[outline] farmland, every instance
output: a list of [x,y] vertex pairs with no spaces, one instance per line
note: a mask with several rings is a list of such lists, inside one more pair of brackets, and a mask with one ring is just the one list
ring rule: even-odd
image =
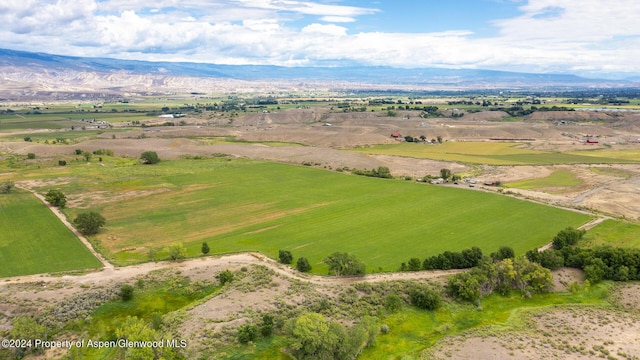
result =
[[538,179],[524,180],[516,182],[512,182],[502,185],[505,187],[510,188],[533,189],[555,188],[560,187],[570,187],[579,185],[583,182],[576,178],[574,174],[565,170],[560,170],[554,172],[547,177]]
[[[69,220],[86,211],[95,211],[106,217],[106,226],[88,240],[115,268],[59,279],[51,275],[25,276],[29,274],[97,268],[98,261],[72,262],[84,258],[74,247],[78,241],[54,218],[45,223],[50,212],[32,196],[20,189],[1,197],[0,234],[41,246],[20,247],[7,243],[16,253],[1,251],[12,271],[1,276],[21,275],[1,285],[0,329],[9,328],[14,316],[34,315],[47,320],[57,307],[84,309],[61,327],[50,330],[56,340],[84,333],[101,340],[112,339],[123,324],[144,326],[155,334],[188,340],[188,349],[179,352],[187,357],[244,359],[286,358],[282,351],[288,345],[285,322],[309,311],[349,325],[373,315],[377,326],[387,325],[390,333],[378,335],[375,346],[363,350],[361,359],[412,357],[454,358],[471,349],[506,356],[534,357],[529,343],[521,346],[520,339],[533,339],[545,355],[614,351],[632,353],[638,346],[621,342],[613,335],[584,337],[584,344],[573,343],[574,330],[557,331],[535,323],[541,316],[582,317],[571,305],[599,315],[581,322],[602,326],[605,316],[621,338],[636,333],[637,323],[612,299],[634,291],[606,282],[588,285],[579,269],[561,269],[555,274],[555,292],[525,296],[517,291],[483,296],[478,302],[454,301],[446,290],[447,277],[459,270],[398,272],[404,262],[477,246],[487,255],[506,245],[518,256],[549,243],[559,230],[611,217],[586,233],[579,246],[638,246],[637,204],[640,173],[633,114],[608,118],[601,113],[567,112],[534,113],[537,117],[485,111],[478,104],[448,105],[446,99],[419,99],[441,107],[441,114],[424,114],[420,109],[399,108],[418,99],[401,96],[388,101],[395,107],[368,104],[368,99],[329,99],[336,94],[326,94],[327,100],[291,101],[259,107],[239,107],[244,100],[228,96],[138,99],[118,102],[41,105],[37,115],[28,105],[0,115],[0,182],[10,180],[41,195],[54,188],[63,191],[69,200],[63,212]],[[323,259],[337,251],[351,253],[367,265],[364,278],[330,277]],[[444,304],[433,312],[411,306],[408,289],[427,284],[438,291]],[[237,337],[243,324],[260,325],[265,313],[275,317],[274,333],[243,345]],[[424,176],[437,176],[442,168],[477,179],[476,186],[426,184],[416,180]],[[278,250],[290,250],[295,258],[306,257],[312,266],[311,274],[298,273],[293,266],[277,264]],[[66,355],[73,357],[124,357],[124,350],[75,350]],[[388,136],[395,131],[428,138],[442,137],[442,144],[403,142]],[[154,165],[141,165],[137,158],[146,150],[157,151],[163,161]],[[188,260],[171,261],[168,246],[183,243]],[[354,175],[387,166],[394,178],[386,179]],[[82,129],[83,117],[110,122],[106,129]],[[134,284],[134,297],[129,303],[117,297],[121,284]],[[395,313],[384,308],[389,293],[399,294],[400,307]],[[188,115],[166,124],[157,114],[184,112]],[[64,246],[66,257],[55,261],[56,245]],[[599,137],[599,145],[584,144],[586,134]],[[223,286],[220,275],[228,270],[234,279]],[[474,347],[476,339],[485,337],[493,344]],[[111,150],[86,158],[75,151],[89,153],[104,149]],[[612,307],[628,318],[625,322],[613,317]],[[207,242],[211,252],[202,255],[202,242]],[[495,137],[532,141],[491,141]],[[54,244],[37,234],[46,234],[57,240]],[[463,117],[452,118],[454,111],[465,112]],[[96,297],[94,308],[84,306]],[[557,124],[567,117],[573,123]]]
[[623,151],[608,151],[600,152],[596,151],[558,152],[547,152],[522,149],[515,147],[520,144],[507,142],[491,143],[448,142],[440,145],[428,145],[416,143],[404,143],[385,145],[378,145],[371,147],[357,148],[352,150],[369,154],[377,154],[421,158],[477,164],[502,165],[534,165],[557,164],[576,164],[580,163],[587,164],[626,163],[639,161],[638,154],[634,151],[629,152]]
[[100,263],[78,239],[37,199],[27,192],[21,191],[15,191],[9,194],[0,194],[0,248],[0,277],[63,271],[80,270],[101,267]]
[[[212,253],[225,253],[242,251],[259,251],[275,258],[279,249],[289,249],[297,256],[304,256],[311,260],[315,273],[327,273],[322,260],[331,251],[343,251],[357,254],[369,267],[370,271],[394,271],[412,255],[431,256],[446,250],[457,250],[479,245],[487,254],[502,245],[512,246],[519,254],[547,243],[554,233],[567,226],[578,226],[588,221],[588,216],[509,198],[461,189],[436,187],[408,182],[367,178],[304,167],[245,160],[208,159],[165,161],[155,166],[125,165],[118,166],[106,159],[105,166],[66,166],[66,183],[57,184],[72,200],[67,212],[72,218],[80,211],[72,205],[101,212],[108,220],[108,227],[96,238],[118,265],[148,261],[147,253],[151,247],[157,249],[161,257],[164,247],[176,242],[184,242],[191,256],[198,256],[201,242],[206,241],[212,246]],[[529,228],[545,228],[532,235]]]

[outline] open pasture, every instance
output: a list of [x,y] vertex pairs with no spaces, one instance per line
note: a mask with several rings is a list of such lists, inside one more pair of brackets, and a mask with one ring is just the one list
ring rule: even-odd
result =
[[[563,170],[559,170],[544,178],[531,179],[507,183],[502,186],[509,188],[516,188],[528,190],[551,188],[556,188],[560,187],[565,188],[581,185],[582,181],[575,176],[571,171]],[[557,189],[555,189],[556,193]]]
[[9,194],[0,194],[0,277],[24,275],[42,273],[78,270],[101,267],[101,263],[88,250],[40,201],[27,192],[16,190]]
[[593,246],[609,246],[631,248],[636,248],[640,247],[640,224],[611,220],[606,220],[588,232],[580,242],[580,246],[590,247]]
[[27,115],[18,115],[12,114],[10,115],[0,115],[0,131],[22,130],[31,129],[56,129],[69,128],[73,126],[78,124],[67,117],[63,115],[51,115],[47,114]]
[[[173,243],[182,242],[187,246],[189,256],[199,256],[202,242],[207,241],[213,254],[241,251],[260,251],[276,259],[279,248],[292,251],[295,257],[307,257],[317,273],[327,272],[321,260],[337,250],[355,254],[367,264],[369,271],[394,271],[405,261],[412,257],[424,258],[448,250],[457,251],[476,245],[488,254],[503,245],[511,246],[519,254],[548,242],[556,232],[568,226],[578,226],[588,221],[588,216],[488,193],[408,182],[361,177],[306,167],[244,160],[210,159],[165,161],[153,166],[133,165],[114,166],[108,163],[103,166],[72,165],[65,168],[75,169],[67,186],[60,186],[75,203],[101,212],[107,220],[107,226],[98,236],[101,245],[119,265],[147,261],[147,251],[152,248],[159,250]],[[72,218],[79,210],[71,205],[67,211]]]
[[401,142],[397,144],[377,145],[372,147],[358,148],[350,150],[370,154],[389,155],[469,163],[495,165],[531,165],[568,164],[629,163],[637,161],[634,152],[616,151],[601,152],[597,151],[580,151],[569,153],[536,151],[517,148],[518,143],[496,142],[447,142],[437,145]]

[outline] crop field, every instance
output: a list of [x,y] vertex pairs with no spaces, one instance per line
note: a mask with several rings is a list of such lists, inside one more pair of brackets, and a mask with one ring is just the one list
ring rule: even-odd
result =
[[167,256],[161,250],[172,243],[183,242],[188,250],[188,256],[199,256],[202,242],[207,241],[213,254],[243,251],[260,251],[276,259],[279,248],[292,251],[295,257],[306,256],[318,274],[327,272],[322,259],[334,251],[343,251],[355,254],[367,264],[369,272],[397,270],[401,263],[415,256],[422,258],[448,250],[456,251],[476,245],[488,254],[503,245],[511,246],[519,254],[549,242],[556,232],[568,226],[578,226],[588,221],[588,216],[487,193],[407,182],[355,176],[318,169],[258,161],[221,159],[164,161],[154,166],[134,165],[135,162],[116,162],[106,157],[104,166],[70,165],[46,174],[70,179],[68,183],[57,185],[69,196],[70,204],[66,211],[71,219],[80,211],[79,207],[100,211],[107,220],[107,227],[96,237],[111,259],[121,265],[146,261],[149,248],[160,250],[159,257]]
[[372,147],[358,148],[350,150],[369,154],[389,155],[469,163],[495,165],[535,165],[558,164],[574,164],[579,163],[586,164],[609,163],[629,163],[638,161],[636,152],[630,151],[583,151],[568,153],[535,151],[517,148],[517,143],[458,142],[447,142],[437,145],[404,142],[396,144],[378,145]]
[[77,123],[68,119],[67,117],[59,115],[52,115],[45,114],[41,115],[30,115],[26,116],[8,115],[0,115],[0,131],[35,129],[54,129],[69,128],[72,126],[77,125]]
[[607,220],[587,232],[579,245],[586,246],[598,246],[603,245],[630,248],[636,248],[640,247],[640,224],[636,223],[630,223],[612,220]]
[[570,187],[582,184],[582,181],[575,176],[571,171],[563,170],[559,170],[546,177],[519,181],[503,184],[504,187],[511,188],[516,188],[528,190],[535,189],[539,189],[563,187]]
[[30,274],[100,268],[101,264],[77,238],[37,199],[28,193],[16,190],[9,194],[0,194],[0,277],[4,277]]

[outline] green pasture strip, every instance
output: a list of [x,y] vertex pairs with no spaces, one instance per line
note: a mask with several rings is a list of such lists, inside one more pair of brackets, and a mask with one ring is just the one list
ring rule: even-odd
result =
[[533,313],[548,309],[560,309],[564,306],[578,305],[607,306],[606,296],[611,283],[595,285],[589,289],[574,293],[560,293],[538,294],[528,298],[524,298],[518,293],[512,293],[508,296],[492,295],[482,300],[482,308],[481,312],[474,305],[451,302],[446,302],[444,306],[434,312],[419,310],[412,307],[405,307],[400,313],[392,315],[381,321],[389,326],[390,333],[378,335],[375,346],[364,350],[361,359],[396,359],[403,355],[417,355],[422,351],[431,347],[439,340],[447,336],[459,334],[469,330],[489,332],[514,331],[526,332],[531,330],[527,325],[526,319]]
[[530,179],[503,184],[504,187],[511,188],[516,188],[528,190],[531,189],[537,189],[555,187],[567,187],[576,186],[584,183],[574,175],[571,171],[563,170],[559,170],[554,172],[550,175],[544,178]]
[[63,115],[36,114],[38,115],[26,115],[22,116],[12,115],[0,115],[0,131],[36,129],[52,129],[69,128],[72,126],[77,125],[77,122],[71,121]]
[[590,157],[604,158],[624,160],[627,162],[640,162],[640,150],[636,149],[630,150],[612,150],[604,149],[602,150],[591,150],[579,151],[567,153],[569,155],[589,156]]
[[299,143],[288,142],[272,141],[251,141],[239,140],[232,136],[208,137],[201,137],[191,137],[195,140],[201,145],[214,145],[235,144],[239,144],[254,145],[252,144],[264,145],[272,147],[297,146],[306,146]]
[[605,175],[619,177],[625,179],[629,179],[634,176],[633,172],[627,170],[609,167],[593,167],[593,166],[588,169],[598,175]]
[[9,194],[0,194],[0,277],[4,277],[95,268],[100,268],[101,264],[79,240],[60,221],[44,204],[27,192],[16,190]]
[[606,245],[617,247],[625,247],[636,248],[640,247],[640,224],[613,220],[606,220],[597,226],[589,230],[580,242],[580,246],[592,247]]
[[595,153],[585,151],[569,153],[551,152],[543,152],[516,148],[517,143],[467,142],[447,142],[437,145],[433,145],[418,143],[409,143],[404,142],[396,144],[377,145],[372,147],[349,149],[353,151],[372,154],[388,155],[419,158],[427,158],[437,160],[494,165],[533,165],[585,163],[589,164],[606,163],[630,163],[635,162],[634,158],[608,157],[616,152],[593,154]]
[[[183,242],[189,251],[188,256],[198,256],[202,241],[208,241],[212,254],[245,251],[260,251],[276,259],[279,248],[292,251],[295,257],[306,256],[318,274],[328,270],[321,260],[334,251],[352,252],[367,264],[369,271],[394,271],[412,256],[423,258],[448,250],[457,251],[477,245],[488,254],[504,245],[513,247],[519,254],[549,242],[556,232],[568,226],[578,226],[588,221],[588,216],[498,195],[464,189],[447,188],[415,183],[355,176],[306,167],[246,160],[209,159],[164,161],[156,165],[112,164],[108,158],[104,166],[79,164],[53,169],[56,176],[68,179],[66,184],[56,186],[85,208],[100,211],[107,220],[107,225],[97,238],[120,265],[146,261],[149,248],[161,249],[172,243]],[[71,207],[66,210],[70,218],[83,210]],[[38,189],[44,193],[51,186]]]
[[[107,133],[116,133],[130,131],[130,129],[114,129],[92,130],[80,130],[77,125],[78,130],[51,131],[47,132],[22,133],[17,135],[0,136],[0,141],[24,141],[24,137],[29,137],[33,143],[43,143],[45,140],[51,143],[55,140],[60,144],[73,144],[97,138],[102,134]],[[62,142],[58,142],[59,139],[65,140]]]

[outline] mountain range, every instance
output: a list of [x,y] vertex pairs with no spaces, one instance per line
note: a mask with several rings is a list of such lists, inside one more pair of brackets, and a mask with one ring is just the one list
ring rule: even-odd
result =
[[0,49],[0,74],[3,80],[0,86],[1,96],[54,92],[162,92],[175,91],[200,92],[222,91],[353,90],[387,90],[391,89],[415,91],[504,89],[509,90],[570,90],[590,88],[619,88],[638,87],[638,83],[632,80],[614,80],[592,79],[566,74],[542,74],[473,69],[420,68],[412,69],[385,67],[354,66],[340,67],[286,67],[266,65],[229,65],[182,62],[159,62],[68,56]]

